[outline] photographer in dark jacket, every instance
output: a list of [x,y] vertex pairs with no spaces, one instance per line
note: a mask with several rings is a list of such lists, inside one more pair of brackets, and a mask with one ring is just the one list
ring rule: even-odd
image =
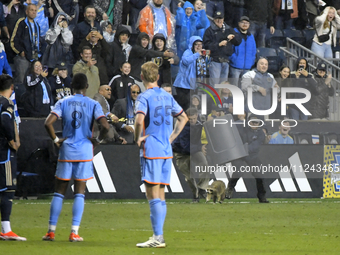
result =
[[329,116],[328,110],[329,106],[329,97],[334,95],[334,87],[331,85],[332,75],[326,73],[326,64],[324,63],[319,63],[316,70],[314,74],[314,77],[317,83],[316,90],[317,94],[316,95],[312,95],[310,102],[310,111],[312,115],[308,117],[310,118],[308,119],[327,119]]
[[211,50],[211,55],[212,61],[209,70],[211,81],[212,86],[221,82],[228,80],[229,66],[229,58],[233,53],[233,45],[237,46],[241,44],[242,40],[241,36],[238,34],[224,22],[224,14],[219,11],[214,13],[214,18],[213,22],[209,28],[205,32],[203,39],[203,45],[206,50]]
[[[248,151],[249,155],[245,157],[231,161],[232,165],[236,167],[237,171],[233,173],[232,177],[229,181],[228,186],[226,192],[226,198],[229,199],[232,197],[233,192],[238,180],[240,179],[245,172],[250,172],[256,181],[257,191],[257,196],[260,203],[269,203],[265,196],[266,192],[264,186],[264,179],[263,179],[260,167],[262,163],[259,157],[259,153],[261,145],[265,143],[265,133],[263,127],[259,127],[263,119],[261,116],[253,115],[253,114],[248,118],[249,122],[249,126],[243,127],[243,125],[237,125],[238,130],[240,135],[243,142],[248,144]],[[258,166],[258,170],[251,168],[254,166]],[[249,167],[250,171],[245,171]]]

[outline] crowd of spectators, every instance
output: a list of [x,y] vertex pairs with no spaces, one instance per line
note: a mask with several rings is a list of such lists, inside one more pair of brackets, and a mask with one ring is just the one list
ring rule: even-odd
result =
[[[271,105],[272,88],[277,86],[280,100],[280,86],[301,86],[311,91],[312,99],[310,109],[315,115],[311,119],[328,118],[326,94],[332,96],[334,92],[327,69],[323,75],[318,71],[309,70],[307,60],[298,61],[296,69],[285,77],[281,72],[285,68],[291,70],[286,65],[276,74],[268,73],[268,61],[256,55],[256,49],[265,46],[265,35],[267,30],[274,34],[275,29],[302,29],[315,27],[316,32],[312,44],[312,50],[322,57],[331,58],[331,45],[336,43],[336,33],[340,23],[340,5],[335,1],[267,0],[197,0],[193,1],[165,0],[135,1],[131,0],[105,1],[89,0],[85,1],[67,0],[4,0],[0,6],[1,48],[1,61],[2,72],[13,76],[18,91],[16,99],[21,116],[36,117],[46,117],[50,108],[60,99],[71,94],[70,79],[75,73],[85,73],[89,81],[88,96],[92,98],[98,93],[102,85],[109,85],[113,94],[107,100],[111,110],[117,100],[129,97],[130,85],[139,84],[139,88],[143,91],[140,78],[140,69],[142,64],[150,60],[160,66],[158,86],[166,83],[174,86],[173,94],[184,110],[192,106],[191,95],[198,94],[199,82],[207,83],[211,86],[228,81],[244,90],[246,96],[248,87],[252,88],[253,104],[256,109],[269,109]],[[222,90],[223,105],[218,106],[226,113],[232,112],[232,93]],[[287,118],[307,120],[306,116],[297,109],[288,109]],[[317,114],[322,102],[323,113]],[[209,105],[207,114],[212,113]],[[278,109],[274,114],[278,115]]]

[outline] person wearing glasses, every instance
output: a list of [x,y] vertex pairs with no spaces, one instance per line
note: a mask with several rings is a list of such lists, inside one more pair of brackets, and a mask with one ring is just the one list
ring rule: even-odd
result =
[[120,99],[118,99],[115,103],[111,112],[115,115],[121,120],[123,120],[115,124],[117,130],[121,130],[129,132],[133,132],[133,128],[132,126],[134,123],[134,119],[135,115],[134,114],[135,102],[138,96],[141,92],[139,85],[135,84],[134,84],[128,87],[128,93],[127,97]]
[[[115,124],[118,123],[119,120],[117,116],[110,112],[110,106],[108,102],[108,101],[111,97],[111,87],[108,85],[101,85],[97,94],[94,95],[93,99],[98,102],[101,106],[103,111],[106,118],[111,120],[112,124],[110,124],[110,127],[108,132],[105,138],[105,142],[112,142],[117,141],[120,143],[125,144],[127,143],[125,139],[120,136],[117,132],[115,128]],[[94,129],[94,135],[96,138],[96,134],[99,134],[99,124],[95,122]]]
[[229,61],[230,69],[230,78],[232,78],[231,83],[239,86],[239,80],[240,76],[251,69],[255,62],[256,54],[256,44],[254,36],[249,32],[250,22],[249,18],[246,16],[242,16],[238,23],[238,27],[234,28],[235,32],[241,36],[242,40],[241,44],[237,46],[234,46],[234,52],[230,58],[229,57],[230,63]]

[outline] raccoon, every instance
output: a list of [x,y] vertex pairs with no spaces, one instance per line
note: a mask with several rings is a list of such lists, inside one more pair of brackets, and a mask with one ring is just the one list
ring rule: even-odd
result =
[[216,181],[215,181],[210,185],[209,185],[207,189],[207,193],[206,202],[208,202],[212,197],[214,202],[215,204],[217,199],[217,202],[222,203],[222,202],[225,198],[226,192],[226,186],[224,182],[219,180]]

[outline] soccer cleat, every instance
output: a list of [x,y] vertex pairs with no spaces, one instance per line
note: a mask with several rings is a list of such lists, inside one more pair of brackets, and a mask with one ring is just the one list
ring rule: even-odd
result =
[[71,233],[69,237],[69,241],[72,242],[79,242],[83,241],[83,238],[78,235],[77,235],[73,233]]
[[42,240],[45,241],[54,241],[55,237],[55,233],[53,232],[48,232],[44,237],[43,235]]
[[149,240],[143,243],[137,243],[136,246],[140,248],[165,248],[166,246],[165,241],[164,243],[164,239],[163,242],[161,242],[157,240],[152,237],[150,237]]
[[11,231],[6,233],[1,233],[0,235],[0,239],[5,240],[21,241],[25,241],[28,240],[24,237],[21,237],[14,233],[14,232]]

